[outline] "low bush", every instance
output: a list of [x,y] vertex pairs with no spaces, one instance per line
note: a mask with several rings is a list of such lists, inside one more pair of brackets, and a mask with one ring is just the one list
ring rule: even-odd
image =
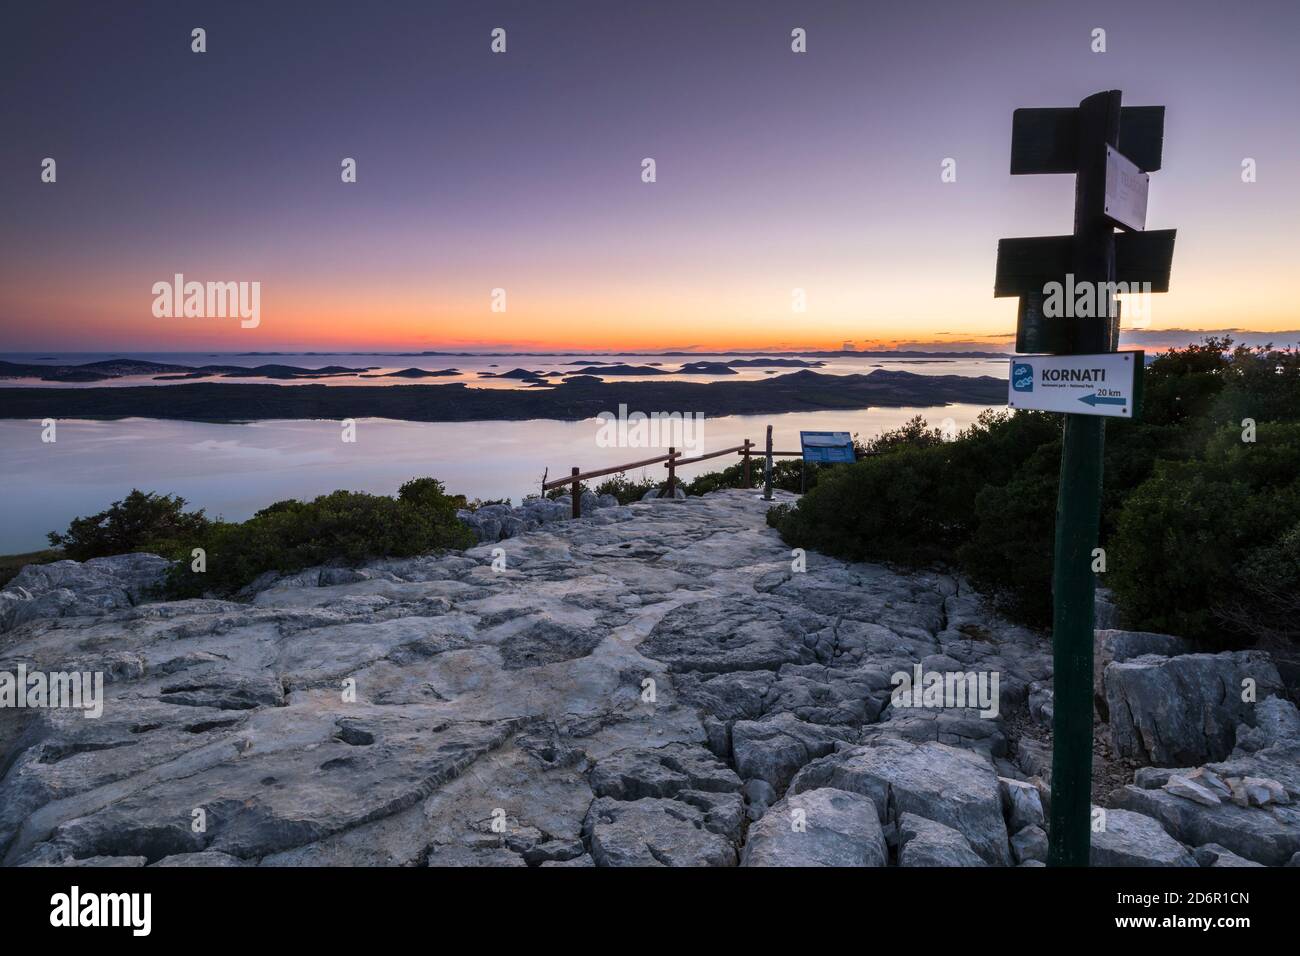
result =
[[47,536],[52,547],[62,549],[65,557],[79,561],[100,557],[142,551],[159,552],[173,548],[176,543],[195,539],[206,532],[211,523],[202,510],[191,512],[185,511],[186,500],[178,496],[154,494],[134,489],[123,499],[112,503],[105,511],[89,516],[74,518],[65,533],[50,532]]
[[[1144,406],[1139,420],[1107,424],[1100,537],[1109,565],[1099,580],[1114,589],[1127,623],[1136,628],[1173,632],[1221,646],[1250,641],[1300,640],[1296,584],[1300,582],[1300,355],[1293,350],[1234,347],[1229,339],[1212,339],[1161,355],[1146,369]],[[775,508],[767,518],[788,543],[846,557],[921,566],[942,563],[959,570],[1015,618],[1038,625],[1050,623],[1054,529],[1059,477],[1061,418],[1037,412],[987,412],[950,442],[919,418],[866,443],[875,456],[825,472],[796,506]]]
[[[200,512],[184,512],[184,499],[135,491],[100,514],[74,519],[66,534],[50,534],[51,541],[62,546],[67,556],[78,560],[130,551],[153,551],[175,560],[163,590],[167,597],[232,594],[267,571],[290,572],[328,563],[359,563],[371,558],[411,556],[438,549],[471,547],[475,542],[473,533],[456,519],[456,510],[465,506],[464,497],[447,495],[440,481],[421,477],[403,484],[396,498],[341,490],[308,501],[286,500],[273,503],[244,522],[211,521]],[[203,570],[195,570],[194,549],[203,549]]]
[[[556,500],[562,497],[571,496],[573,489],[571,483],[566,485],[558,486],[545,492],[545,497],[550,500]],[[589,486],[584,482],[578,482],[578,496],[591,490]]]
[[[1125,611],[1145,628],[1168,631],[1215,643],[1236,637],[1257,637],[1282,625],[1280,610],[1287,605],[1270,596],[1295,578],[1295,537],[1288,537],[1300,519],[1300,424],[1261,424],[1254,442],[1242,442],[1239,428],[1227,427],[1213,437],[1201,458],[1186,462],[1158,462],[1151,477],[1132,492],[1119,514],[1117,530],[1107,550],[1112,559],[1108,580]],[[1292,636],[1300,634],[1300,624],[1293,619],[1289,625]]]
[[[431,478],[419,478],[402,485],[397,498],[341,490],[304,502],[293,500],[277,502],[242,523],[214,523],[197,543],[189,543],[170,556],[178,559],[165,588],[171,597],[192,596],[210,592],[231,594],[269,570],[286,573],[328,563],[356,564],[377,557],[408,557],[435,550],[472,547],[476,540],[471,530],[457,520],[454,513],[465,505],[464,497],[447,495],[441,483]],[[205,549],[206,570],[195,573],[191,555],[194,546]]]
[[884,436],[878,452],[853,464],[827,468],[797,506],[774,509],[768,520],[791,546],[813,548],[853,560],[871,560],[917,565],[953,559],[958,549],[971,539],[977,519],[976,498],[990,479],[1007,481],[1051,434],[1053,427],[1045,415],[987,412],[955,441],[935,441],[931,430],[908,426]]
[[616,497],[620,504],[624,505],[639,501],[647,491],[661,486],[662,482],[657,484],[652,478],[644,476],[639,480],[635,481],[628,478],[626,473],[621,472],[610,477],[595,487],[596,495],[612,495]]

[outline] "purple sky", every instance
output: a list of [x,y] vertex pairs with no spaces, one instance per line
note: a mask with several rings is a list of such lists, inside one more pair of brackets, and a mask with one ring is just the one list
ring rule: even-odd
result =
[[[1015,301],[990,297],[998,237],[1066,233],[1071,226],[1072,178],[1008,175],[1011,115],[1016,106],[1066,106],[1099,89],[1122,88],[1126,104],[1167,106],[1165,168],[1152,175],[1149,227],[1179,229],[1171,294],[1157,297],[1150,328],[1298,329],[1295,229],[1300,207],[1300,121],[1295,67],[1300,6],[1292,2],[1107,2],[745,3],[41,3],[6,10],[0,40],[7,75],[0,92],[6,131],[0,143],[0,350],[289,349],[483,344],[599,348],[802,346],[983,339],[1013,331]],[[264,317],[255,331],[223,319],[159,319],[150,312],[152,284],[180,272],[193,279],[261,281]],[[341,158],[357,158],[359,182],[340,183]],[[489,30],[507,29],[508,53],[490,53]],[[508,312],[489,312],[490,290],[508,289]],[[790,52],[791,28],[807,29],[808,53]],[[192,27],[207,29],[208,53],[190,52]],[[57,159],[58,183],[40,182],[40,161]],[[640,182],[642,158],[656,158],[658,182]],[[943,158],[957,160],[957,183],[939,182]],[[1107,53],[1090,51],[1092,28],[1106,29]],[[1258,182],[1241,182],[1243,158],[1257,160]],[[807,313],[791,313],[792,289],[806,290]]]

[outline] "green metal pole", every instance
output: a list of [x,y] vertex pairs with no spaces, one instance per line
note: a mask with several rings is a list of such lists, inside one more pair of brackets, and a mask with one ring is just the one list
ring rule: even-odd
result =
[[1100,513],[1104,421],[1102,417],[1066,414],[1057,513],[1053,582],[1054,600],[1053,651],[1054,674],[1052,792],[1050,819],[1049,863],[1054,866],[1088,866],[1090,849],[1093,680],[1094,575],[1092,571],[1093,551],[1097,544]]
[[[1048,864],[1052,866],[1088,866],[1090,857],[1091,783],[1093,728],[1092,678],[1095,581],[1092,570],[1093,552],[1098,543],[1105,420],[1099,416],[1065,415],[1057,513],[1053,579],[1053,752]],[[1113,281],[1115,274],[1114,229],[1104,214],[1105,147],[1118,142],[1121,92],[1107,91],[1083,99],[1078,109],[1078,155],[1073,262],[1076,283]],[[1073,319],[1068,333],[1073,352],[1084,354],[1111,351],[1109,315]]]

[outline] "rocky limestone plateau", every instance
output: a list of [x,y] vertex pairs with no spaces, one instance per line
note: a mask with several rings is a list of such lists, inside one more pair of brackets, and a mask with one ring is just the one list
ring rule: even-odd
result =
[[[100,719],[67,708],[0,708],[0,855],[6,865],[243,866],[346,865],[377,866],[1041,866],[1046,854],[1052,663],[1046,636],[1005,622],[959,579],[939,573],[905,573],[808,554],[805,572],[763,519],[767,505],[745,490],[692,498],[596,508],[580,520],[555,520],[464,552],[322,569],[260,581],[248,601],[146,599],[166,562],[148,554],[28,567],[0,595],[0,671],[102,671],[106,682]],[[1300,725],[1291,688],[1266,653],[1197,654],[1169,635],[1097,631],[1097,802],[1106,809],[1092,847],[1096,865],[1273,866],[1300,863]],[[989,719],[974,708],[905,708],[890,703],[891,674],[924,672],[997,672],[1000,713]],[[1241,680],[1254,682],[1258,703],[1240,701]]]

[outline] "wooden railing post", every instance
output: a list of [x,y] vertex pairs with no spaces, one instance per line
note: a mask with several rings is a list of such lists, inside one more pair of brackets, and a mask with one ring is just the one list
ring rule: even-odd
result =
[[574,466],[571,471],[572,479],[572,517],[576,519],[581,517],[581,506],[580,485],[579,476],[580,472],[578,467]]
[[750,448],[752,443],[747,437],[744,442],[743,459],[743,477],[744,487],[747,489],[752,487],[751,474]]
[[768,425],[766,431],[765,485],[764,488],[764,500],[771,501],[772,497],[773,446],[772,433],[772,426]]
[[667,464],[668,470],[668,476],[666,490],[666,497],[670,499],[673,498],[675,485],[675,472],[676,454],[675,447],[670,446],[668,451],[669,457]]

